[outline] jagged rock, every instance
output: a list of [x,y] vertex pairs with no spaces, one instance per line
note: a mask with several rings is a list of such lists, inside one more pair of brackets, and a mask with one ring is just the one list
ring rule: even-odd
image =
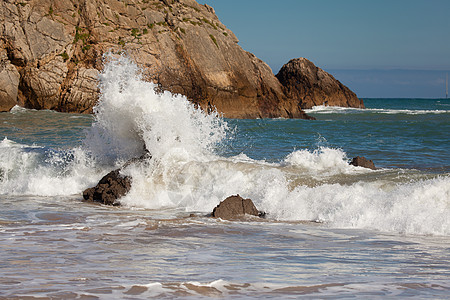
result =
[[[235,35],[221,23],[210,6],[198,4],[195,0],[126,1],[106,0],[89,1],[85,0],[9,0],[0,2],[0,50],[2,54],[2,64],[0,82],[7,84],[0,91],[0,107],[7,110],[15,104],[34,109],[50,109],[66,112],[91,113],[98,98],[97,75],[101,69],[103,54],[110,51],[116,53],[124,51],[143,69],[144,78],[155,81],[165,90],[184,95],[206,111],[215,108],[227,118],[262,118],[267,117],[308,118],[299,105],[304,102],[285,94],[285,89],[267,64],[241,48]],[[318,88],[307,96],[317,102],[323,101]]]
[[0,112],[8,111],[17,104],[17,97],[20,75],[16,68],[12,65],[8,59],[5,49],[2,49],[1,45],[4,45],[2,41],[0,41]]
[[252,200],[248,199],[244,199],[238,195],[234,195],[236,196],[231,196],[227,198],[218,205],[214,209],[212,213],[212,217],[230,220],[238,218],[244,216],[245,214],[249,215],[258,216],[264,216],[264,213],[258,211],[254,204],[253,204]]
[[369,160],[364,157],[363,157],[358,156],[353,158],[350,164],[354,166],[358,166],[375,170],[376,168],[372,160]]
[[321,105],[364,108],[363,101],[357,98],[355,94],[331,75],[320,68],[316,67],[312,62],[305,58],[298,58],[291,60],[281,68],[279,72],[276,76],[284,87],[285,94],[292,99],[294,99],[300,103],[301,108],[306,109]]
[[98,202],[107,205],[113,205],[115,206],[120,205],[119,199],[128,193],[131,188],[131,177],[120,175],[120,169],[112,171],[103,177],[95,187],[90,188],[86,189],[83,193],[83,197],[85,201]]
[[69,86],[67,90],[63,89],[63,92],[61,94],[61,98],[60,105],[58,110],[64,112],[75,112],[84,113],[92,111],[92,107],[96,104],[96,97],[92,97],[98,93],[97,80],[99,73],[98,69],[80,67],[76,72],[72,74],[73,77],[71,81],[75,88]]
[[17,104],[17,97],[19,81],[19,74],[17,70],[13,65],[8,62],[0,61],[0,112],[8,111]]
[[98,202],[107,205],[119,206],[120,202],[119,199],[127,194],[131,188],[131,184],[132,180],[129,176],[125,176],[120,173],[123,169],[133,164],[141,164],[146,162],[144,161],[150,160],[152,157],[148,150],[144,146],[143,150],[143,154],[139,157],[133,158],[127,161],[121,168],[114,170],[110,172],[102,178],[96,186],[91,188],[86,189],[83,193],[83,200],[93,202]]
[[56,57],[55,59],[40,67],[39,69],[35,67],[26,67],[21,70],[21,83],[20,88],[21,102],[27,107],[31,107],[35,109],[55,109],[60,110],[60,104],[59,99],[60,91],[60,87],[64,80],[68,70],[66,65],[61,57]]

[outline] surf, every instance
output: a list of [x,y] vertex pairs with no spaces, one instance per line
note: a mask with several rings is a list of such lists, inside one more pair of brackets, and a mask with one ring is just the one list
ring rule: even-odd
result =
[[[79,144],[69,148],[49,147],[15,142],[7,138],[0,142],[0,186],[2,195],[31,195],[47,197],[61,195],[80,195],[83,190],[96,184],[101,177],[111,170],[121,167],[129,160],[148,152],[152,157],[139,162],[129,163],[121,172],[132,178],[132,187],[129,193],[120,200],[124,207],[155,210],[172,209],[187,212],[197,212],[206,215],[221,201],[230,195],[237,194],[252,199],[259,209],[265,211],[269,221],[313,221],[330,228],[360,228],[408,234],[450,235],[450,222],[447,217],[450,212],[450,174],[431,175],[412,170],[381,168],[374,171],[350,165],[347,153],[342,149],[320,143],[314,148],[295,149],[275,160],[249,157],[245,152],[232,154],[224,150],[234,145],[239,124],[232,126],[216,112],[208,114],[197,108],[184,96],[161,90],[156,84],[144,80],[140,68],[125,55],[107,55],[105,59],[105,66],[99,78],[100,98],[94,109],[93,120],[85,130]],[[15,116],[30,113],[21,109],[14,109]],[[281,119],[277,123],[290,121]]]
[[306,109],[305,112],[309,114],[313,113],[314,114],[353,114],[362,113],[385,114],[394,114],[415,115],[438,114],[449,114],[450,110],[438,109],[429,110],[423,109],[392,109],[370,108],[363,108],[365,109],[357,108],[350,108],[344,107],[328,106],[322,105],[320,106],[315,106],[310,109]]

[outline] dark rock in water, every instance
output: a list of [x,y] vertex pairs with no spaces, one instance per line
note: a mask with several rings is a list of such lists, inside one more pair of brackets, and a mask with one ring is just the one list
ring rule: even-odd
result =
[[117,206],[121,204],[118,199],[124,196],[128,193],[131,188],[131,177],[121,175],[120,172],[122,169],[132,164],[142,163],[152,158],[152,157],[148,150],[144,147],[144,153],[139,157],[130,159],[120,168],[112,171],[103,177],[95,187],[90,188],[86,189],[83,193],[83,197],[85,201],[98,202],[106,205],[110,205]]
[[376,168],[372,160],[369,160],[364,157],[363,157],[358,156],[353,158],[351,163],[350,164],[354,166],[358,166],[375,170]]
[[236,196],[231,196],[227,198],[218,205],[214,209],[212,213],[212,217],[224,219],[229,220],[244,216],[245,214],[257,216],[261,216],[261,217],[265,215],[265,213],[258,211],[254,204],[253,204],[252,200],[248,199],[244,199],[238,195],[234,195]]
[[107,205],[112,205],[117,206],[121,204],[118,199],[127,194],[131,187],[131,177],[120,175],[120,168],[112,171],[103,177],[95,187],[90,188],[86,189],[83,193],[83,197],[85,201],[98,202]]

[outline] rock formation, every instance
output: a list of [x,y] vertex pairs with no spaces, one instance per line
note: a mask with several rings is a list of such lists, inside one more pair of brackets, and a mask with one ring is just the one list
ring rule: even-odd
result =
[[[98,98],[97,77],[102,67],[103,53],[124,51],[142,67],[146,79],[159,83],[163,89],[183,94],[206,111],[215,108],[226,117],[235,118],[275,117],[298,118],[308,118],[299,105],[305,103],[304,98],[321,104],[324,100],[319,87],[329,87],[321,84],[300,101],[295,92],[289,92],[286,98],[284,91],[291,90],[290,85],[284,88],[267,64],[241,48],[235,35],[221,23],[210,6],[200,5],[193,0],[57,0],[5,0],[0,2],[0,111],[7,111],[16,104],[24,107],[38,109],[49,109],[66,112],[90,113]],[[325,98],[331,103],[334,93]],[[347,102],[351,106],[357,102]]]
[[132,178],[121,174],[122,170],[132,164],[144,164],[146,160],[153,159],[147,149],[143,148],[143,154],[139,157],[133,158],[127,161],[121,168],[111,171],[100,180],[96,186],[86,189],[83,193],[83,200],[90,202],[98,202],[107,205],[120,206],[120,198],[126,195],[131,190]]
[[90,188],[86,189],[83,193],[83,197],[85,201],[94,202],[98,202],[102,204],[108,205],[112,205],[116,206],[120,205],[119,199],[128,193],[131,188],[131,178],[120,174],[120,169],[112,171],[103,177],[95,187]]
[[355,94],[331,75],[320,68],[316,67],[312,62],[305,58],[299,58],[291,60],[281,68],[279,72],[276,76],[284,87],[284,92],[290,99],[298,101],[302,109],[308,109],[314,106],[324,105],[335,106],[364,108],[363,101],[357,98]]
[[244,199],[238,195],[234,195],[236,196],[231,196],[227,198],[218,205],[214,209],[212,213],[212,217],[224,219],[229,220],[235,219],[243,216],[247,214],[247,215],[260,216],[264,216],[264,213],[258,211],[254,204],[253,204],[252,200],[248,199]]
[[376,168],[372,160],[369,160],[364,157],[356,156],[358,157],[354,157],[350,163],[350,164],[354,166],[358,166],[371,169],[374,170],[376,170]]

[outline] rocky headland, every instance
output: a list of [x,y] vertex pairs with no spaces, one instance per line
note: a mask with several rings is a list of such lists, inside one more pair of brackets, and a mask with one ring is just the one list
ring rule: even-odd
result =
[[229,118],[265,118],[269,117],[308,118],[302,109],[323,104],[344,106],[363,107],[362,102],[347,88],[328,74],[305,59],[292,60],[275,76],[268,65],[239,46],[237,37],[220,22],[212,7],[198,4],[195,0],[96,0],[5,0],[0,2],[0,111],[8,111],[15,105],[37,109],[49,109],[64,112],[91,113],[98,98],[97,76],[102,68],[104,53],[125,51],[144,71],[145,79],[159,83],[162,89],[185,95],[193,102],[206,110],[215,108]]

